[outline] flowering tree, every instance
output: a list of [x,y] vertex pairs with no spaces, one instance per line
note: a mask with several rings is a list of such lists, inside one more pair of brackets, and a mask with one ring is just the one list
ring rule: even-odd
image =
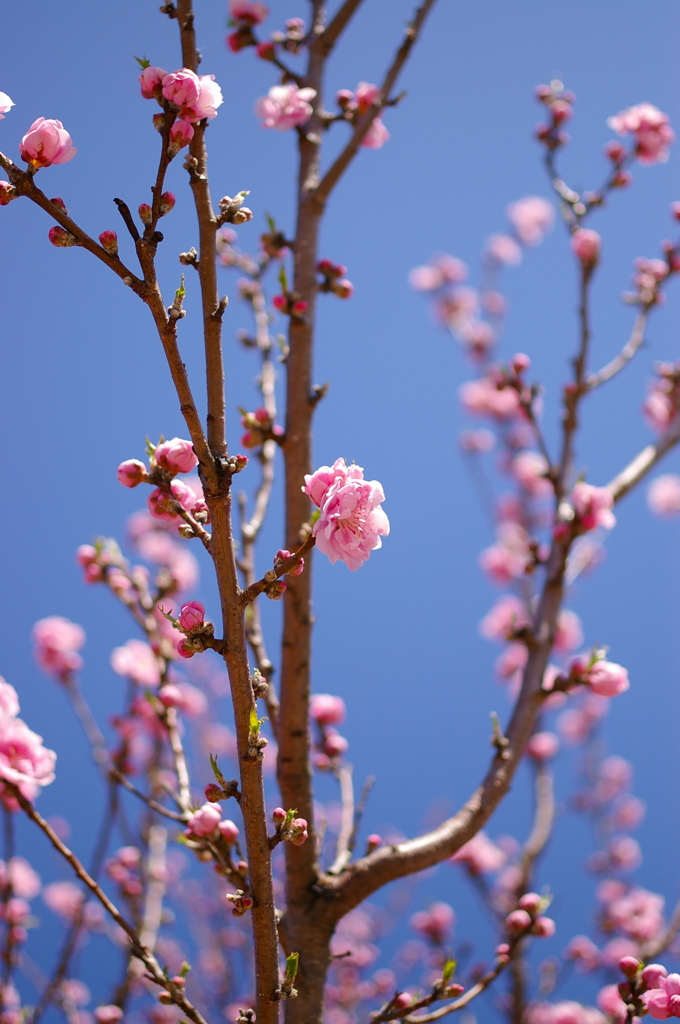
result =
[[[83,629],[56,615],[36,623],[34,641],[40,667],[62,685],[89,739],[109,794],[92,865],[85,867],[35,805],[40,788],[53,782],[56,756],[20,719],[17,693],[8,682],[0,686],[0,773],[8,833],[20,811],[41,829],[80,882],[51,882],[43,898],[68,926],[55,970],[42,986],[34,1008],[22,1008],[11,978],[23,963],[31,900],[42,886],[30,864],[9,849],[2,871],[4,935],[3,1021],[38,1020],[53,1002],[76,1024],[85,1001],[73,957],[88,934],[100,932],[125,952],[124,976],[94,1011],[98,1024],[113,1024],[139,1005],[157,1023],[188,1018],[200,1024],[226,1009],[229,1020],[296,1021],[404,1020],[425,1023],[465,1008],[507,971],[511,980],[508,1013],[514,1022],[627,1020],[680,1015],[680,977],[653,961],[670,949],[680,923],[678,911],[666,922],[659,897],[629,883],[640,849],[629,835],[644,811],[630,790],[628,762],[599,755],[594,738],[610,699],[629,689],[628,673],[597,646],[583,653],[581,622],[563,603],[569,586],[598,556],[603,534],[615,526],[614,507],[680,439],[679,367],[661,364],[644,410],[658,437],[604,487],[585,480],[577,462],[576,440],[584,401],[634,360],[668,278],[680,269],[679,246],[666,242],[660,259],[638,260],[629,301],[635,312],[630,338],[609,364],[591,367],[589,299],[600,256],[601,236],[585,224],[631,180],[630,166],[664,161],[673,137],[666,115],[646,102],[609,119],[608,174],[597,191],[577,193],[563,181],[556,166],[575,98],[557,81],[536,90],[547,116],[537,132],[580,276],[580,341],[563,394],[560,452],[550,452],[541,424],[540,386],[530,380],[530,358],[520,352],[505,363],[493,362],[506,308],[498,278],[552,227],[553,204],[531,195],[509,207],[510,232],[493,236],[485,250],[480,289],[469,289],[462,261],[444,254],[412,272],[411,285],[432,296],[436,315],[462,344],[477,373],[460,393],[465,410],[495,428],[466,431],[460,442],[475,467],[495,443],[515,491],[496,500],[497,541],[480,556],[489,579],[507,589],[481,623],[482,635],[505,645],[497,667],[515,697],[508,725],[492,719],[493,754],[485,776],[456,815],[414,839],[390,841],[372,833],[357,857],[359,826],[367,792],[356,801],[341,726],[346,711],[341,697],[310,691],[312,551],[357,572],[389,533],[382,486],[344,458],[314,469],[311,423],[326,390],[312,383],[317,294],[349,299],[354,291],[345,267],[319,256],[319,229],[333,190],[363,148],[379,148],[390,139],[381,115],[399,100],[396,83],[435,1],[426,0],[416,12],[381,83],[340,90],[329,110],[323,97],[327,63],[361,0],[345,0],[329,18],[316,0],[310,26],[295,18],[264,41],[265,4],[231,0],[230,50],[254,49],[279,78],[255,107],[264,128],[297,132],[299,148],[298,207],[293,238],[270,218],[257,255],[239,251],[234,227],[253,218],[243,191],[212,204],[206,143],[223,98],[213,75],[200,75],[192,3],[179,0],[161,9],[178,27],[182,66],[170,72],[141,59],[140,95],[158,108],[152,119],[161,141],[151,201],[133,213],[122,199],[115,199],[129,242],[107,228],[95,240],[35,182],[39,171],[75,158],[76,150],[62,122],[38,117],[19,142],[22,166],[1,153],[0,206],[25,198],[49,214],[52,245],[85,248],[149,307],[190,437],[161,440],[119,464],[118,481],[127,488],[147,487],[147,510],[131,519],[130,544],[147,566],[130,563],[112,539],[82,546],[76,554],[87,583],[104,585],[131,615],[140,636],[113,650],[112,667],[130,683],[112,742],[100,731],[78,686]],[[560,743],[547,718],[556,711],[562,739],[587,748],[579,807],[592,817],[601,842],[591,868],[605,876],[600,887],[602,930],[615,936],[602,951],[585,935],[570,941],[563,960],[589,971],[617,968],[621,982],[601,988],[598,1010],[549,998],[562,965],[527,993],[523,969],[532,941],[554,934],[548,895],[533,891],[534,867],[550,836],[554,812],[550,762]],[[452,858],[481,890],[499,932],[490,967],[459,972],[450,951],[451,907],[439,902],[410,920],[423,942],[414,961],[369,973],[381,924],[360,905],[384,886]],[[219,291],[218,266],[239,270],[238,290],[253,312],[241,341],[258,355],[261,405],[242,410],[244,455],[227,448],[222,329],[228,301]],[[156,268],[160,221],[176,206],[165,177],[181,152],[195,208],[199,245],[179,255],[186,274],[171,301],[161,293]],[[535,822],[526,843],[494,843],[482,832],[526,756],[535,768]],[[202,421],[180,350],[185,295],[200,292],[206,369],[207,417]],[[256,547],[274,487],[278,450],[284,465],[285,546],[265,557],[266,572],[257,572]],[[205,547],[218,586],[221,613],[210,616],[192,594],[197,580],[191,545]],[[339,821],[323,823],[314,812],[313,771],[336,777],[343,805]],[[219,692],[220,678],[207,665],[210,649],[226,663],[235,734],[211,719],[210,692]],[[260,600],[284,602],[277,680],[260,619]],[[653,483],[649,503],[662,514],[680,511],[680,480],[666,474]],[[328,167],[321,161],[324,139],[337,122],[347,122],[349,139]],[[191,921],[192,943],[172,935],[167,906]],[[255,493],[232,500],[234,477],[243,472]],[[276,364],[285,376],[285,418],[277,412]],[[200,870],[187,879],[189,859],[178,859],[171,839],[197,860]],[[0,92],[0,116],[17,114],[8,95]],[[287,335],[271,336],[276,316],[287,324]],[[307,63],[299,74],[288,64],[295,55]],[[200,742],[187,727],[193,718],[201,724]]]

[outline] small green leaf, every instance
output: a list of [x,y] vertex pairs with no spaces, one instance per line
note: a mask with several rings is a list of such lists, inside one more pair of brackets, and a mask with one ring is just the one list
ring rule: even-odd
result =
[[278,279],[283,293],[286,293],[288,290],[288,283],[286,271],[284,265],[282,264],[279,270]]
[[321,514],[320,508],[313,511],[310,517],[310,522],[313,526],[319,519]]
[[191,967],[188,961],[184,961],[180,969],[180,975],[183,979],[190,973]]
[[181,277],[181,281],[179,289],[175,293],[175,298],[180,301],[184,298],[186,293],[184,285],[185,281],[185,277],[182,273]]
[[455,959],[447,958],[443,970],[442,978],[444,985],[448,985],[453,977],[458,962]]
[[218,765],[217,757],[209,753],[210,764],[215,778],[223,789],[227,789],[227,782]]
[[141,58],[137,57],[134,58],[137,62],[142,70],[143,70],[151,66],[151,63],[145,56]]
[[294,981],[298,970],[299,954],[298,952],[292,952],[286,959],[286,971],[285,976],[288,981]]
[[270,232],[273,233],[276,231],[276,226],[274,218],[267,212],[265,214],[265,218],[267,222]]

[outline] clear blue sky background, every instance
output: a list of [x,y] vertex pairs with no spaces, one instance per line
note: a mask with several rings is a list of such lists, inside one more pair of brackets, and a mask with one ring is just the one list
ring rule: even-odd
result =
[[[505,227],[504,207],[524,194],[549,195],[531,133],[540,111],[531,94],[535,84],[559,76],[579,97],[563,171],[573,186],[594,187],[604,175],[605,118],[644,99],[668,112],[678,127],[678,5],[672,0],[593,0],[456,3],[440,0],[401,82],[408,98],[385,118],[393,139],[380,152],[363,152],[333,197],[323,234],[322,255],[346,264],[357,291],[349,303],[321,296],[316,379],[332,385],[317,415],[316,462],[353,458],[384,483],[393,534],[358,575],[317,558],[314,689],[342,694],[349,708],[348,736],[357,777],[378,774],[366,821],[371,830],[389,822],[412,835],[435,797],[445,797],[452,809],[470,793],[488,760],[489,711],[506,711],[506,699],[493,680],[494,649],[477,637],[477,624],[496,594],[477,570],[477,553],[491,538],[457,451],[456,436],[464,422],[455,394],[469,374],[454,341],[430,323],[424,301],[405,284],[408,270],[438,250],[449,250],[474,267],[486,236]],[[87,750],[56,687],[42,678],[32,660],[29,633],[36,618],[64,614],[87,628],[83,687],[102,721],[119,705],[122,684],[109,668],[109,651],[133,634],[105,593],[85,589],[72,556],[77,545],[99,534],[118,535],[141,496],[116,484],[117,463],[142,454],[145,435],[185,433],[147,309],[85,252],[50,247],[44,214],[22,200],[0,210],[3,268],[1,404],[6,514],[1,541],[5,635],[0,670],[20,692],[23,716],[59,753],[57,782],[40,798],[41,811],[73,819],[75,848],[87,850],[102,788],[87,766]],[[0,148],[15,158],[21,134],[38,115],[61,118],[79,150],[74,162],[39,173],[48,195],[60,195],[91,235],[111,226],[123,234],[111,198],[121,195],[133,208],[148,198],[159,140],[149,123],[155,108],[139,97],[134,54],[172,70],[179,64],[176,26],[158,14],[158,3],[27,3],[6,7],[0,41],[0,86],[17,104],[0,126]],[[649,803],[639,882],[675,901],[678,894],[678,524],[654,520],[639,492],[623,503],[603,568],[579,584],[570,602],[584,619],[587,643],[604,642],[629,670],[633,687],[613,706],[606,732],[612,749],[637,763],[636,792]],[[239,232],[242,248],[254,248],[267,210],[291,230],[295,136],[262,131],[251,108],[275,80],[269,65],[224,49],[225,4],[219,0],[196,0],[204,73],[216,73],[226,100],[209,132],[214,196],[248,187],[255,220]],[[527,351],[546,386],[546,431],[555,440],[556,393],[575,343],[575,274],[563,231],[557,230],[505,278],[511,308],[503,352]],[[596,218],[605,246],[595,288],[594,361],[603,362],[622,346],[632,313],[619,302],[636,255],[657,256],[658,242],[672,231],[667,205],[679,195],[676,152],[665,166],[635,169],[635,186]],[[589,403],[578,457],[593,482],[604,483],[651,437],[639,411],[654,360],[677,358],[678,293],[673,284],[636,364]],[[412,6],[405,0],[367,0],[330,68],[329,91],[380,78]],[[589,850],[588,831],[565,813],[540,876],[555,892],[558,935],[546,952],[590,926],[592,885],[581,866]],[[234,278],[225,272],[223,288],[233,299],[225,320],[228,401],[232,439],[239,435],[236,405],[254,406],[254,361],[232,338],[249,321],[235,294]],[[197,242],[185,176],[178,160],[168,179],[180,202],[166,222],[159,274],[167,296],[178,284],[176,254]],[[479,911],[454,872],[447,866],[423,882],[422,896],[446,899],[457,907],[459,935],[472,935],[480,956],[489,955]],[[196,283],[190,277],[181,347],[201,393]],[[488,831],[525,833],[529,803],[524,777]],[[24,829],[26,848],[47,878],[56,870],[41,841]],[[272,30],[291,15],[307,16],[307,4],[273,0]],[[262,544],[262,565],[281,542],[277,502]],[[215,616],[215,593],[205,570],[200,595]],[[560,798],[570,790],[570,759],[561,757]],[[33,952],[48,958],[56,932],[50,927]],[[333,148],[345,126],[335,126]]]

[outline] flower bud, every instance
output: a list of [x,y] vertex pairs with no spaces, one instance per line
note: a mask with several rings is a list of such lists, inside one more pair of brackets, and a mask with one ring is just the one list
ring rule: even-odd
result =
[[276,48],[274,43],[270,41],[265,41],[258,44],[256,48],[256,54],[261,59],[269,61],[274,61],[276,54]]
[[615,164],[619,163],[625,156],[627,151],[623,143],[612,139],[604,148],[604,154]]
[[519,908],[526,911],[532,915],[537,913],[543,902],[542,898],[536,893],[531,892],[523,895],[520,899],[518,904]]
[[48,234],[49,241],[56,247],[69,247],[77,244],[76,238],[68,231],[62,227],[57,225],[52,227],[49,231]]
[[193,601],[182,605],[178,619],[181,628],[189,632],[195,630],[204,623],[205,609],[201,602]]
[[354,286],[348,279],[344,278],[333,283],[332,290],[339,298],[346,299],[351,298],[354,292]]
[[221,787],[214,783],[209,783],[204,789],[204,794],[208,802],[212,803],[216,803],[224,798],[224,792]]
[[367,837],[366,852],[369,853],[381,846],[383,841],[381,836],[377,834],[372,834]]
[[237,454],[235,457],[235,461],[236,467],[235,472],[240,472],[244,469],[248,462],[248,457],[242,454]]
[[539,937],[548,938],[555,934],[556,928],[555,922],[551,918],[545,917],[539,917],[534,923],[531,933]]
[[662,965],[654,963],[650,964],[643,968],[641,975],[642,982],[647,989],[659,987],[660,979],[667,977],[668,972],[666,968]]
[[510,913],[506,918],[505,923],[508,931],[517,933],[525,931],[529,929],[532,923],[530,915],[525,910],[519,909]]
[[0,206],[8,205],[11,200],[16,196],[16,188],[8,181],[0,180]]
[[239,834],[239,830],[235,823],[228,819],[226,819],[219,822],[218,829],[225,842],[230,845],[235,842]]
[[571,240],[571,247],[572,251],[580,261],[584,268],[591,268],[595,267],[599,259],[601,244],[601,239],[598,233],[589,229],[578,228],[573,234]]
[[104,249],[112,255],[118,255],[118,240],[116,232],[112,230],[104,230],[99,236],[100,243]]
[[186,659],[188,659],[194,656],[196,652],[194,649],[187,644],[186,640],[180,640],[177,645],[177,651],[180,656]]
[[284,295],[275,295],[272,300],[272,304],[275,308],[281,312],[286,312],[288,308],[288,298]]
[[64,201],[61,197],[55,197],[51,199],[50,198],[50,202],[64,213],[68,213],[67,207]]
[[283,824],[286,818],[286,811],[280,807],[276,807],[272,813],[272,819],[274,823],[277,827]]
[[640,963],[638,959],[632,956],[624,956],[619,961],[618,967],[626,977],[632,980],[636,975],[640,966]]
[[160,206],[160,216],[165,216],[173,209],[176,203],[176,197],[172,192],[166,191],[161,195]]
[[142,222],[145,226],[149,226],[152,222],[152,209],[150,205],[146,203],[141,203],[138,209],[139,216]]
[[117,478],[119,483],[129,488],[135,487],[143,481],[147,475],[146,467],[138,460],[132,459],[125,461],[119,465],[117,472]]

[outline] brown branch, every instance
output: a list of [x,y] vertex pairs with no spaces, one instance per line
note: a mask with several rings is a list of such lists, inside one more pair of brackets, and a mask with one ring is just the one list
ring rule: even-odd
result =
[[675,446],[680,439],[680,416],[675,419],[670,427],[657,443],[646,446],[607,486],[616,502],[625,496],[636,484],[640,482],[665,454]]
[[323,32],[318,35],[316,40],[312,45],[327,59],[349,22],[361,4],[364,0],[346,0],[340,8]]
[[120,772],[116,770],[111,772],[111,777],[148,806],[158,813],[177,822],[184,823],[188,820],[189,814],[179,814],[168,809],[147,796],[133,786],[125,776]]
[[92,748],[92,755],[95,762],[106,774],[106,769],[111,760],[104,738],[88,705],[79,688],[75,677],[70,673],[64,678],[63,683],[74,711]]
[[351,858],[351,841],[354,830],[354,792],[351,766],[343,765],[335,773],[340,785],[342,814],[341,825],[337,840],[336,855],[334,862],[328,870],[328,875],[336,875],[341,873]]
[[189,778],[185,755],[178,727],[178,718],[176,709],[171,707],[166,709],[164,719],[170,741],[179,787],[179,805],[183,813],[189,815],[191,808],[191,799]]
[[588,376],[585,382],[585,387],[589,391],[608,381],[621,371],[634,356],[644,342],[645,329],[647,324],[650,306],[645,306],[636,318],[631,335],[619,354],[600,370]]
[[99,901],[107,912],[129,937],[132,954],[142,961],[151,980],[164,989],[172,997],[172,1001],[196,1024],[207,1024],[201,1014],[186,997],[182,989],[171,981],[164,973],[153,954],[142,944],[136,931],[121,914],[113,903],[76,857],[59,838],[50,826],[23,795],[20,790],[9,782],[5,782],[5,786],[11,793],[27,816],[43,831],[59,854],[69,863],[75,873]]
[[245,606],[266,590],[270,585],[291,571],[311,550],[315,544],[315,537],[311,533],[301,546],[288,558],[278,563],[274,569],[270,570],[258,581],[241,592],[240,599],[241,604]]
[[331,192],[353,159],[376,118],[389,99],[391,91],[418,38],[424,22],[436,0],[425,0],[416,12],[413,20],[406,31],[404,40],[384,78],[379,97],[359,120],[349,141],[343,150],[330,167],[314,191],[314,197],[318,205],[323,206],[327,200]]
[[552,772],[545,762],[537,762],[535,768],[535,810],[532,830],[524,845],[521,856],[522,879],[517,891],[523,894],[530,884],[533,865],[544,849],[551,835],[554,819],[555,807]]

